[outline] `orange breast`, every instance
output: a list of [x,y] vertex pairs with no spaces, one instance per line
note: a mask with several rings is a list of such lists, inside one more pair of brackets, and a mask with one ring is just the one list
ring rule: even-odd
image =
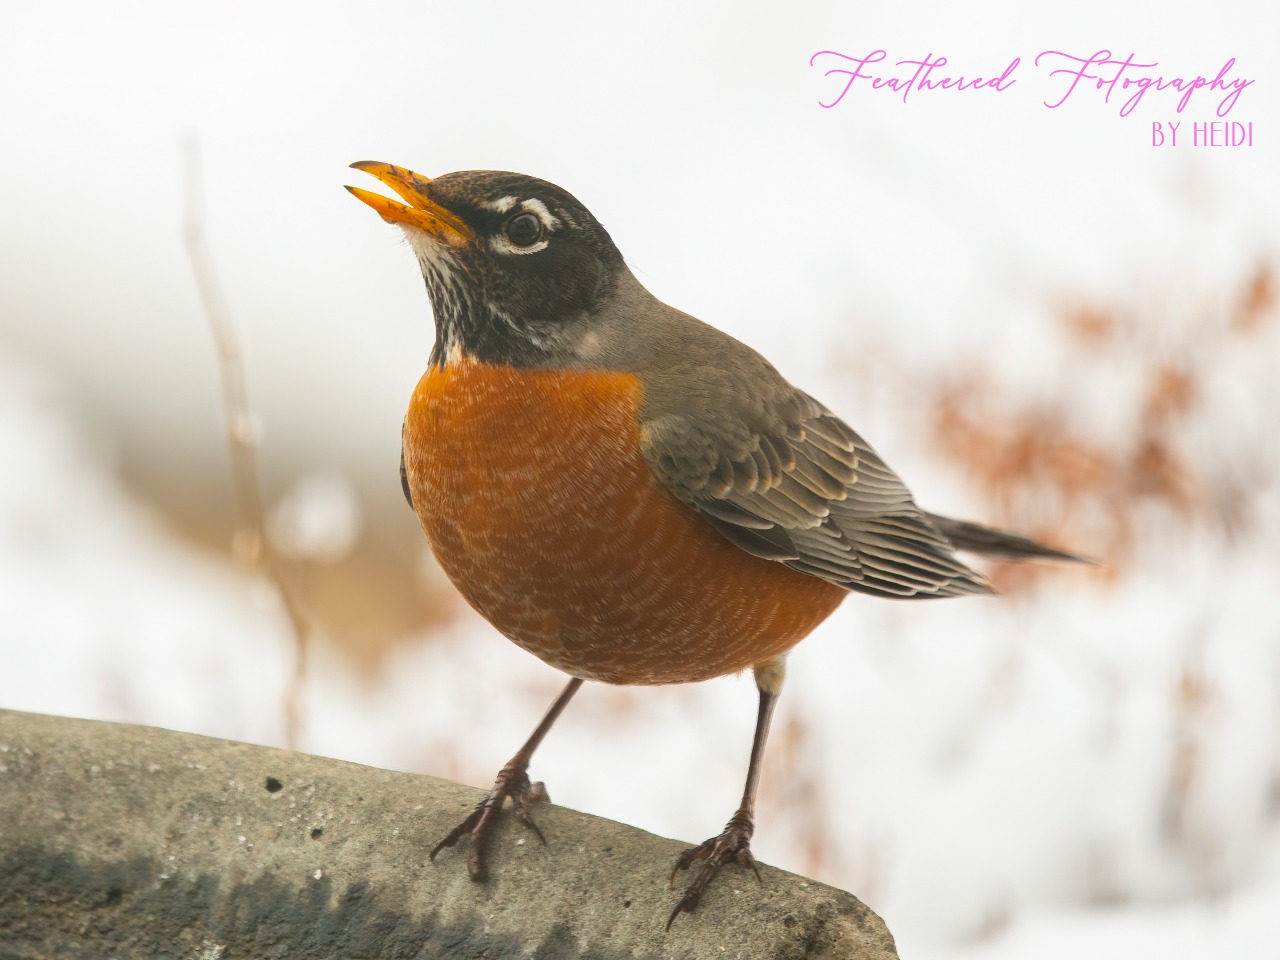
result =
[[650,684],[696,681],[734,672],[786,652],[832,612],[846,594],[839,588],[750,555],[730,544],[653,479],[639,451],[638,419],[642,385],[632,374],[521,370],[461,361],[425,373],[414,393],[405,426],[405,457],[412,497],[424,531],[441,566],[469,603],[503,634],[548,663],[572,675],[611,683]]

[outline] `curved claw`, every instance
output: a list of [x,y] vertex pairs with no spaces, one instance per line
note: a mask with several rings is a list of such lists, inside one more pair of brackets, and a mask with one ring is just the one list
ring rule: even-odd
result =
[[546,846],[546,840],[544,834],[530,815],[525,808],[523,803],[517,802],[513,802],[513,814],[518,821],[537,836],[543,846]]
[[668,932],[679,913],[693,912],[697,906],[706,887],[724,865],[734,863],[752,870],[758,882],[763,882],[758,866],[750,850],[749,842],[753,832],[753,821],[739,812],[729,823],[721,834],[681,853],[677,859],[668,885],[673,886],[676,875],[700,859],[704,862],[669,916],[666,926]]
[[483,881],[488,877],[485,856],[488,839],[507,798],[511,797],[513,814],[517,820],[538,837],[542,844],[546,846],[546,838],[528,811],[527,804],[549,798],[543,783],[531,783],[525,769],[508,766],[499,772],[493,787],[464,820],[452,829],[429,853],[429,860],[433,862],[440,851],[453,846],[464,836],[470,836],[471,844],[467,859],[468,875],[474,881]]
[[460,837],[466,834],[470,834],[481,816],[484,806],[484,800],[461,823],[456,826],[440,841],[433,847],[429,854],[429,860],[433,861],[439,852],[444,848],[454,846]]

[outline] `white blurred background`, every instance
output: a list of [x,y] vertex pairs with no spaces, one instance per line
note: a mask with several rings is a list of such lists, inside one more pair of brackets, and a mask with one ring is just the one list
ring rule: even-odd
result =
[[[1025,4],[851,4],[441,5],[87,3],[6,7],[0,57],[0,707],[145,723],[281,745],[296,645],[272,581],[237,564],[230,547],[237,521],[213,340],[182,246],[182,139],[200,142],[208,240],[239,335],[274,546],[314,635],[294,740],[303,750],[487,784],[557,691],[562,678],[497,635],[458,601],[430,560],[397,478],[399,423],[433,336],[418,269],[396,233],[341,189],[354,159],[388,160],[427,174],[490,166],[532,173],[570,188],[607,226],[639,276],[658,296],[747,340],[866,435],[931,509],[1017,527],[1107,560],[1101,570],[994,568],[1004,599],[902,605],[855,596],[795,652],[766,767],[755,849],[761,859],[852,890],[885,917],[906,958],[1275,956],[1280,936],[1280,379],[1277,7],[1259,3],[1079,3],[1034,14]],[[740,793],[756,699],[749,677],[692,688],[584,690],[533,764],[558,802],[695,842],[720,830]],[[1171,94],[1150,93],[1130,118],[1083,89],[1059,110],[1041,106],[1055,86],[1030,62],[1044,48],[1091,53],[1104,47],[1211,77],[1229,56],[1250,85],[1228,119],[1254,122],[1252,148],[1152,147],[1151,120],[1209,121],[1218,98],[1201,91],[1180,118]],[[1021,55],[1017,84],[1005,93],[853,94],[824,111],[836,88],[807,62],[818,49],[865,53],[878,47],[897,59],[944,53],[958,72],[994,74]]]

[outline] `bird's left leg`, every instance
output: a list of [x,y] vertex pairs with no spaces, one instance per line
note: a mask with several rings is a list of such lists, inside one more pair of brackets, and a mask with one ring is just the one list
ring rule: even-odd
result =
[[754,830],[754,807],[765,745],[772,715],[785,679],[785,657],[781,656],[756,665],[753,670],[759,692],[759,706],[748,771],[741,804],[720,835],[682,853],[676,862],[670,879],[673,884],[677,874],[699,860],[704,861],[668,919],[667,930],[681,912],[690,912],[696,907],[705,888],[723,865],[732,862],[751,869],[759,882],[762,877],[748,846]]
[[545,844],[545,837],[527,811],[526,804],[535,800],[547,800],[545,788],[541,783],[531,783],[527,771],[532,755],[567,704],[583,683],[581,678],[573,678],[550,707],[531,736],[498,774],[493,787],[462,822],[452,829],[428,854],[432,862],[441,850],[455,845],[462,836],[469,836],[468,872],[472,880],[483,881],[487,876],[485,852],[488,840],[506,799],[511,797],[514,816]]

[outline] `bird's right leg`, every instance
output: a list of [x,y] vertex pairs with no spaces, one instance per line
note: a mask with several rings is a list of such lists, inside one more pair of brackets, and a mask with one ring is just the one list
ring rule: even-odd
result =
[[527,771],[533,753],[583,681],[574,677],[548,710],[530,737],[498,774],[493,787],[468,816],[431,850],[429,857],[432,861],[442,849],[454,846],[463,835],[469,835],[468,872],[473,881],[483,881],[486,877],[485,846],[507,797],[511,797],[513,815],[545,844],[545,838],[525,807],[527,803],[548,799],[542,783],[531,783]]
[[697,905],[705,888],[725,864],[736,863],[752,870],[758,881],[762,881],[759,869],[750,850],[750,842],[755,828],[755,802],[766,742],[772,717],[785,677],[785,655],[756,665],[753,669],[759,693],[758,716],[746,781],[741,804],[720,835],[682,853],[677,860],[671,875],[672,884],[678,873],[699,861],[703,863],[669,917],[666,926],[668,931],[681,912],[691,912]]

